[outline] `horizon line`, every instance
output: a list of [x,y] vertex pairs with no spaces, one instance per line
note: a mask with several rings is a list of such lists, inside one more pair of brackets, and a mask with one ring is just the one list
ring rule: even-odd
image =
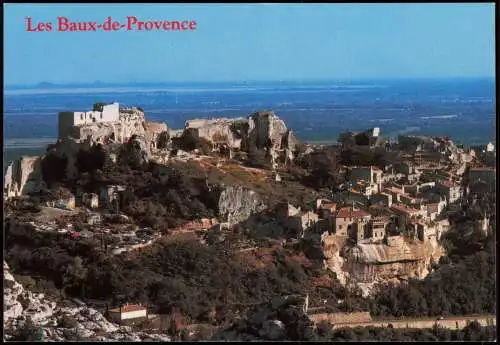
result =
[[181,80],[159,81],[102,81],[98,80],[90,82],[68,82],[62,83],[46,81],[42,81],[37,83],[15,84],[4,84],[4,90],[11,89],[25,88],[62,87],[92,87],[115,86],[132,86],[158,84],[237,84],[260,83],[300,83],[323,82],[329,82],[334,83],[356,81],[393,81],[416,80],[442,80],[465,79],[491,79],[495,80],[496,76],[425,76],[421,77],[409,76],[404,76],[400,77],[357,77],[325,78],[280,79],[226,80],[213,80],[199,81]]

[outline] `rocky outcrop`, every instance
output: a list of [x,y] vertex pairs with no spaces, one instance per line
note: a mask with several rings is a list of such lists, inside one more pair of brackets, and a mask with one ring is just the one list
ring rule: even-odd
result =
[[215,144],[223,144],[232,149],[247,151],[252,147],[269,150],[268,156],[273,162],[277,162],[280,157],[290,161],[294,159],[298,148],[299,142],[291,130],[289,130],[284,122],[272,111],[258,112],[251,115],[247,118],[239,118],[231,119],[223,118],[210,120],[198,119],[187,121],[185,125],[184,134],[189,135],[195,138],[203,138]]
[[[49,300],[42,294],[35,294],[26,290],[14,278],[10,272],[8,265],[4,262],[4,340],[14,340],[21,330],[31,326],[38,330],[33,337],[42,339],[32,339],[30,340],[59,341],[72,340],[76,338],[81,340],[88,339],[106,341],[146,341],[151,340],[170,341],[170,337],[163,334],[151,334],[144,332],[132,332],[129,327],[116,325],[110,322],[100,313],[95,309],[84,307],[60,307],[54,302]],[[72,320],[71,325],[65,320]]]
[[219,218],[226,220],[229,226],[235,225],[237,223],[245,221],[253,214],[263,211],[266,207],[256,192],[253,191],[241,186],[219,186],[215,192],[217,196]]
[[141,166],[146,163],[149,162],[152,157],[151,151],[151,147],[144,137],[133,137],[125,146],[123,150],[122,154],[120,158],[130,164],[137,166]]
[[275,166],[279,158],[290,161],[294,159],[298,146],[298,141],[290,129],[289,130],[283,120],[282,120],[273,112],[258,112],[248,117],[248,132],[247,137],[248,145],[255,144],[259,148],[267,148],[269,151],[269,157],[271,157],[271,163]]
[[203,138],[215,144],[224,144],[233,149],[241,149],[242,139],[245,132],[241,130],[247,122],[246,119],[240,118],[234,119],[220,118],[218,119],[207,120],[199,119],[189,120],[186,122],[184,131],[185,135],[189,135],[197,139]]
[[371,288],[379,282],[385,282],[390,281],[396,283],[413,278],[423,279],[430,273],[429,269],[432,262],[437,262],[444,253],[444,248],[430,240],[425,242],[408,240],[400,236],[389,237],[387,244],[377,244],[373,243],[359,244],[346,250],[344,270],[348,273],[351,278],[353,283],[359,283],[364,293],[369,294]]
[[16,197],[25,194],[44,188],[44,184],[42,176],[42,161],[43,157],[36,156],[32,157],[24,156],[8,165],[4,177],[4,198]]
[[162,148],[167,147],[168,136],[168,126],[164,123],[158,123],[150,121],[144,121],[145,131],[145,141],[150,144],[151,149]]

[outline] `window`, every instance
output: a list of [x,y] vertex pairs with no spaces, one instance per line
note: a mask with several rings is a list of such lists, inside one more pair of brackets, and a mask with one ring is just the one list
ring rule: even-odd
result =
[[103,114],[101,112],[100,117],[100,119],[103,119]]
[[80,115],[81,120],[83,120],[83,114]]

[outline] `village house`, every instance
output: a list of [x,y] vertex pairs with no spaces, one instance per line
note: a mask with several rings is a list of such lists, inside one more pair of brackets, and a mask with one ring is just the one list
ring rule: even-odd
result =
[[335,219],[334,223],[335,233],[340,236],[349,236],[350,230],[353,223],[359,219],[363,219],[368,220],[371,218],[371,214],[365,211],[357,209],[353,207],[344,207],[339,209],[336,215],[335,214]]
[[401,195],[400,197],[400,201],[404,204],[416,207],[416,205],[418,205],[422,203],[422,199],[420,198],[415,198],[408,195]]
[[383,172],[379,168],[372,166],[366,167],[351,167],[349,170],[349,180],[354,184],[361,181],[367,181],[371,187],[371,191],[375,193],[379,192],[381,189],[381,185],[383,182]]
[[392,195],[387,193],[382,192],[371,196],[370,200],[372,203],[373,204],[380,203],[388,207],[391,207],[392,205]]
[[318,215],[315,212],[309,211],[305,212],[301,212],[297,215],[290,217],[286,223],[286,227],[291,230],[296,232],[298,235],[298,237],[304,237],[305,231],[310,230],[314,230],[315,225],[319,219]]
[[374,217],[370,220],[369,229],[369,237],[374,241],[378,241],[383,239],[387,236],[388,229],[390,222],[388,217],[378,216],[380,217]]
[[332,201],[325,199],[318,199],[316,205],[316,207],[318,211],[319,217],[323,219],[329,219],[331,215],[333,215],[334,214],[336,210],[337,204]]
[[397,216],[398,221],[397,224],[403,232],[405,229],[407,224],[412,220],[423,216],[423,212],[421,210],[413,208],[403,204],[393,204],[391,208],[390,208]]
[[368,220],[365,218],[357,218],[353,223],[349,231],[349,237],[355,241],[356,242],[362,241],[363,240],[367,237],[369,236],[369,228],[368,230],[369,225]]
[[401,195],[403,195],[405,190],[397,188],[393,186],[388,186],[383,189],[383,193],[388,194],[392,196],[392,202],[401,202]]
[[319,215],[312,211],[304,212],[290,204],[286,203],[283,203],[277,206],[276,217],[279,223],[286,229],[291,230],[296,233],[299,237],[303,237],[306,230],[311,230],[315,229],[315,226],[319,219]]
[[453,203],[457,201],[461,198],[463,190],[461,186],[455,183],[448,180],[442,180],[437,183],[437,186],[439,190],[445,197],[448,203]]
[[436,227],[433,225],[421,221],[417,221],[417,222],[412,223],[415,227],[417,238],[421,241],[426,241],[437,240],[438,236],[437,235]]
[[427,209],[427,215],[432,222],[436,217],[442,213],[446,206],[446,200],[442,200],[438,202],[427,203],[426,205]]
[[374,188],[373,185],[368,182],[363,180],[364,181],[359,181],[354,184],[353,189],[354,192],[361,194],[369,199],[371,195],[375,193],[375,190],[381,190],[378,188]]
[[113,322],[121,324],[125,323],[132,323],[146,319],[148,315],[147,307],[140,304],[127,304],[118,308],[108,310],[108,316]]

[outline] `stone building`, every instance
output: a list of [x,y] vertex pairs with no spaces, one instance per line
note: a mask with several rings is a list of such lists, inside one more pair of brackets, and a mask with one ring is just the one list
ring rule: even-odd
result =
[[357,218],[349,230],[349,237],[355,241],[356,242],[361,241],[368,237],[369,237],[369,221],[365,218]]
[[372,203],[373,204],[380,203],[388,207],[391,207],[393,198],[391,194],[386,193],[382,192],[371,196],[370,200]]
[[334,202],[326,199],[318,199],[316,205],[316,206],[318,210],[319,217],[323,219],[327,219],[336,212],[337,203]]
[[59,112],[59,139],[61,139],[73,136],[73,130],[75,126],[78,126],[95,123],[118,122],[120,118],[120,114],[119,103],[114,103],[110,104],[104,105],[95,104],[93,111],[81,112]]
[[307,212],[300,212],[300,213],[290,217],[286,220],[284,224],[286,228],[295,232],[299,237],[303,237],[305,232],[310,230],[314,230],[315,226],[319,219],[318,215],[315,212],[309,211]]
[[448,180],[442,180],[437,183],[437,186],[439,190],[445,197],[448,203],[453,203],[459,200],[462,196],[463,191],[462,187],[458,184]]
[[378,241],[383,239],[386,237],[389,224],[390,223],[388,217],[373,217],[370,221],[368,229],[369,231],[368,237],[370,238],[374,241]]
[[368,220],[371,218],[371,214],[365,211],[353,208],[354,207],[345,207],[340,209],[339,209],[335,216],[334,227],[336,234],[340,236],[349,236],[353,223],[360,219]]
[[113,322],[121,324],[126,323],[132,323],[143,320],[147,319],[148,315],[147,307],[139,304],[137,305],[127,305],[129,304],[117,308],[108,310],[108,316]]
[[378,169],[377,167],[371,166],[365,167],[354,167],[350,168],[349,175],[349,179],[352,183],[356,183],[360,181],[365,181],[369,183],[371,187],[371,191],[375,193],[379,192],[381,189],[381,185],[383,181],[383,174],[382,170]]

